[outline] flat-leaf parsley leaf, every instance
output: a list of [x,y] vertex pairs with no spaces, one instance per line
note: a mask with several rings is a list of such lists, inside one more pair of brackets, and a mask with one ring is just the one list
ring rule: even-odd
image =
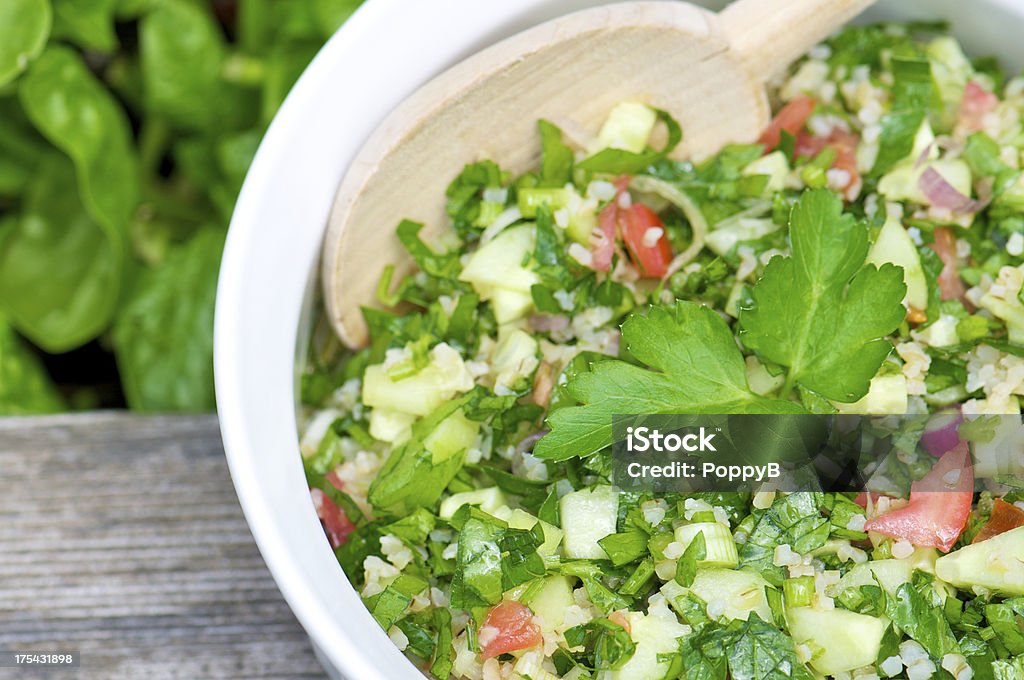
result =
[[867,227],[842,211],[841,199],[826,189],[806,191],[793,208],[790,220],[791,257],[775,257],[768,263],[763,276],[752,289],[752,303],[740,311],[740,339],[764,360],[787,368],[786,384],[781,394],[785,396],[797,383],[827,398],[852,403],[867,394],[869,382],[893,347],[886,337],[895,331],[907,314],[902,302],[906,291],[901,267],[884,263],[880,268],[864,264],[869,247]]
[[567,386],[570,395],[583,405],[560,409],[547,419],[552,431],[538,442],[535,453],[541,459],[560,460],[593,454],[612,443],[612,418],[614,414],[731,413],[798,413],[803,411],[797,403],[758,396],[747,385],[744,361],[729,327],[715,311],[686,301],[677,301],[674,307],[653,307],[646,316],[634,313],[622,326],[622,339],[634,357],[654,370],[615,360],[597,362],[589,372],[581,373]]

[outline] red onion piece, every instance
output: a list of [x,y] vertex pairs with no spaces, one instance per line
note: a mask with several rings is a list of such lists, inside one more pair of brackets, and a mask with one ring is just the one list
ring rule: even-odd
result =
[[919,155],[915,161],[914,169],[921,167],[929,158],[930,154],[932,150],[936,145],[936,141],[931,141]]
[[519,453],[531,452],[537,441],[551,431],[547,429],[542,429],[529,435],[519,442],[515,450]]
[[983,206],[982,202],[974,200],[960,192],[954,187],[932,167],[928,167],[924,171],[918,181],[918,186],[922,192],[933,206],[959,213],[970,213],[979,211]]
[[538,314],[530,317],[529,322],[530,326],[533,330],[542,332],[559,331],[566,329],[569,324],[569,318],[565,315],[546,315]]
[[939,410],[930,419],[925,428],[921,438],[922,445],[932,456],[939,457],[957,446],[960,441],[958,429],[963,420],[959,407]]

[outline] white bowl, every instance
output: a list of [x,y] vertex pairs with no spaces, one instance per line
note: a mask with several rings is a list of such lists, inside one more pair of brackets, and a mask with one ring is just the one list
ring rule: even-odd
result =
[[[239,197],[224,252],[217,300],[215,354],[217,399],[223,439],[235,487],[254,537],[280,589],[310,637],[331,677],[353,680],[423,678],[419,671],[396,649],[364,607],[335,560],[310,503],[300,460],[296,419],[296,367],[303,348],[322,235],[334,194],[346,167],[372,129],[405,95],[461,58],[501,38],[559,14],[604,2],[600,0],[429,0],[370,0],[324,47],[291,92],[263,140]],[[1024,0],[883,0],[867,17],[871,19],[948,19],[969,53],[999,55],[1009,69],[1024,66],[1024,42],[1018,39],[1024,20]],[[698,4],[717,7],[725,3],[709,0]]]

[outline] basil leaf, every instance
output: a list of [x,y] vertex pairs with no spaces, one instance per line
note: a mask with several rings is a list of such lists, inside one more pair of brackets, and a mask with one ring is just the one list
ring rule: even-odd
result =
[[[105,229],[114,246],[122,249],[129,223],[138,201],[138,163],[132,144],[129,123],[124,111],[114,98],[92,74],[79,55],[66,47],[50,46],[39,58],[19,87],[19,96],[28,117],[44,136],[71,158],[75,165],[82,201],[94,220]],[[116,297],[116,291],[109,292]]]
[[140,55],[146,108],[149,113],[163,118],[178,128],[201,131],[221,131],[238,129],[256,122],[257,108],[255,94],[225,80],[227,49],[222,33],[210,13],[200,5],[182,0],[161,0],[142,19],[139,27]]
[[114,30],[115,12],[117,8],[117,0],[53,0],[54,18],[53,37],[66,39],[84,48],[106,53],[114,51],[118,46],[118,40]]
[[[88,214],[78,197],[73,166],[65,158],[53,154],[45,159],[28,189],[22,214],[0,232],[0,305],[16,327],[36,344],[50,352],[64,352],[97,336],[108,327],[113,317],[117,299],[110,291],[118,291],[121,265],[118,251],[103,230]],[[51,265],[54,261],[62,263],[58,268]]]
[[42,53],[50,33],[53,18],[49,0],[5,0],[0,5],[0,86],[9,82],[19,75]]
[[35,355],[30,352],[2,317],[0,317],[0,415],[23,415],[61,411],[65,409],[65,404],[50,382],[41,363]]
[[130,294],[127,302],[115,321],[113,337],[116,355],[129,405],[134,409],[145,411],[201,411],[213,409],[215,403],[213,381],[213,314],[220,257],[225,235],[220,229],[204,228],[183,246],[173,251],[157,269],[145,271]]

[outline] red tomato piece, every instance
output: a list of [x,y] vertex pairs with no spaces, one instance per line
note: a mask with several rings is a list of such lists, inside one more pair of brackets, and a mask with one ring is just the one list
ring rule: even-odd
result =
[[944,266],[938,278],[941,300],[963,299],[966,290],[957,270],[956,253],[956,238],[954,232],[949,227],[939,227],[934,230],[934,240],[930,247],[940,256]]
[[966,442],[960,442],[956,447],[944,454],[925,477],[912,484],[909,502],[906,506],[891,511],[867,521],[865,525],[866,530],[894,538],[906,540],[915,546],[924,547],[934,547],[947,553],[953,546],[965,527],[970,514],[973,497],[974,480],[969,448]]
[[617,610],[612,612],[607,616],[608,620],[622,627],[627,633],[631,633],[631,625],[629,620],[627,617],[627,610]]
[[640,270],[642,276],[646,278],[660,278],[666,274],[673,257],[672,250],[663,223],[654,211],[646,205],[637,203],[620,212],[622,238],[634,262]]
[[335,471],[330,471],[324,476],[326,480],[330,483],[337,489],[341,491],[346,491],[344,481],[340,479],[340,478]]
[[345,543],[349,535],[355,531],[356,527],[347,517],[343,511],[319,488],[311,488],[310,494],[318,517],[327,535],[332,548],[336,548]]
[[502,601],[489,611],[479,632],[479,639],[483,659],[493,658],[502,654],[535,646],[543,642],[540,628],[534,620],[532,612],[524,605],[515,601]]
[[885,498],[890,498],[890,497],[874,492],[861,492],[855,497],[854,502],[861,507],[866,509],[868,506],[868,500],[869,496],[873,506],[877,504],[880,498],[887,497]]
[[1024,526],[1024,511],[1016,506],[999,499],[995,499],[989,521],[983,527],[971,543],[978,543],[1010,530]]
[[815,108],[816,102],[813,98],[801,95],[788,102],[775,116],[760,136],[759,142],[764,145],[766,153],[775,149],[780,143],[782,130],[795,137],[800,133]]
[[859,138],[856,134],[836,127],[830,134],[828,144],[836,150],[836,156],[831,168],[846,172],[849,178],[841,189],[848,200],[853,200],[859,192],[861,180],[857,166],[856,152]]
[[998,105],[999,101],[996,95],[987,91],[974,81],[969,81],[966,85],[961,101],[958,115],[957,126],[958,130],[966,134],[979,131],[983,128],[983,120],[985,115],[995,109]]
[[827,137],[813,135],[803,130],[797,135],[794,150],[794,157],[814,157],[827,147],[831,147],[836,151],[836,156],[830,168],[845,171],[849,178],[840,189],[848,200],[853,200],[860,189],[861,180],[857,164],[856,153],[859,137],[854,133],[835,126]]

